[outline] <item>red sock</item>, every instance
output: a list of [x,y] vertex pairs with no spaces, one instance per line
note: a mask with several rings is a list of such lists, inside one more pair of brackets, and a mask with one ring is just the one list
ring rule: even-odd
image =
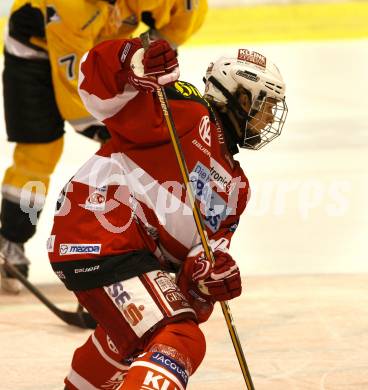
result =
[[85,344],[76,350],[73,357],[71,369],[65,381],[67,390],[78,390],[88,388],[96,388],[117,389],[122,382],[130,366],[121,363],[121,356],[106,334],[101,327],[97,327],[95,331],[89,338]]
[[119,390],[184,390],[186,387],[188,379],[188,374],[181,364],[172,358],[160,352],[148,352],[133,362],[123,383]]

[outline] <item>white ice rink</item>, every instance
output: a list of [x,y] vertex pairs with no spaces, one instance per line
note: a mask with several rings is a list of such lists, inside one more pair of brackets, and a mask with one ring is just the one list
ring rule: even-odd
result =
[[[253,195],[233,240],[232,253],[239,263],[244,276],[249,275],[339,273],[368,272],[368,263],[366,259],[367,243],[368,211],[365,203],[368,196],[368,109],[367,105],[368,77],[368,40],[358,41],[278,44],[253,46],[252,48],[266,54],[278,64],[287,84],[287,101],[289,108],[289,115],[284,131],[280,138],[259,152],[243,151],[237,156],[250,181]],[[53,210],[57,195],[63,185],[86,159],[94,153],[96,146],[93,142],[80,137],[68,127],[64,154],[53,177],[50,191],[36,236],[25,246],[32,262],[31,281],[35,283],[57,281],[49,266],[45,245],[51,227]],[[184,48],[180,49],[181,78],[190,81],[202,90],[202,77],[208,63],[222,54],[231,54],[237,47],[214,47]],[[10,162],[12,147],[6,143],[5,129],[2,122],[0,136],[0,168],[2,173]]]

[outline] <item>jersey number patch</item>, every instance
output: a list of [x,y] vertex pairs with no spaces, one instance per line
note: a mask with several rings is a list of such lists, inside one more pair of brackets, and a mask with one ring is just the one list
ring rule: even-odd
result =
[[64,66],[65,64],[66,68],[66,72],[68,80],[72,80],[75,79],[76,75],[75,69],[75,65],[77,57],[75,54],[69,54],[69,55],[62,57],[60,57],[58,61],[60,65]]

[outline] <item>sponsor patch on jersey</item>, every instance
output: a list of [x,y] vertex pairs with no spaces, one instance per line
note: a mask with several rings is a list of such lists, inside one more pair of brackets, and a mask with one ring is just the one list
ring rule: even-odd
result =
[[170,357],[166,355],[159,352],[155,352],[150,358],[150,361],[154,362],[154,363],[163,367],[174,375],[181,383],[184,387],[186,387],[188,380],[188,375],[185,370],[177,361]]
[[266,68],[266,57],[259,53],[252,51],[247,50],[249,49],[239,49],[238,52],[238,60],[245,61],[252,63],[261,67]]
[[224,169],[222,165],[215,160],[216,159],[211,158],[210,161],[211,168],[210,169],[210,174],[211,180],[215,183],[217,187],[221,189],[228,194],[231,194],[235,186],[235,183],[232,183],[232,176]]
[[103,186],[103,187],[96,188],[89,196],[86,200],[85,205],[84,203],[84,208],[91,211],[101,211],[105,210],[106,205],[107,191],[108,187],[107,186]]
[[100,269],[100,265],[96,265],[94,266],[78,268],[74,269],[74,272],[75,274],[80,273],[87,273],[96,271]]
[[176,312],[184,308],[191,307],[185,297],[174,282],[170,278],[166,273],[162,272],[158,272],[156,277],[153,278],[153,280],[160,290],[164,296],[171,308],[171,312]]
[[79,244],[61,243],[59,247],[59,255],[62,256],[66,255],[85,254],[100,254],[101,250],[101,244]]
[[209,157],[211,156],[211,154],[209,150],[202,145],[200,143],[197,139],[193,139],[192,142],[193,145],[195,146],[202,152]]
[[121,282],[117,282],[103,288],[114,304],[122,314],[124,318],[138,337],[142,337],[146,332],[164,318],[161,311],[152,297],[138,277],[134,277]]
[[219,228],[221,223],[231,213],[231,208],[227,207],[227,204],[224,199],[211,189],[211,170],[200,162],[197,162],[196,166],[190,174],[189,177],[194,192],[197,198],[204,207],[205,220],[205,224],[209,227],[211,231],[216,232]]

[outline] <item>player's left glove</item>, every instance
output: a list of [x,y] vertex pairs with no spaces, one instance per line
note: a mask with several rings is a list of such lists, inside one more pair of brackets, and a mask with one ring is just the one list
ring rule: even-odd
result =
[[217,301],[229,300],[240,295],[242,291],[240,273],[237,264],[229,254],[220,250],[214,251],[215,264],[211,264],[202,251],[195,255],[187,257],[183,265],[177,281],[178,286],[187,298],[196,312],[200,323],[207,320],[213,309],[213,303]]
[[149,46],[146,50],[140,49],[135,52],[131,60],[131,70],[128,76],[129,82],[139,90],[150,92],[152,92],[159,87],[168,85],[176,81],[179,77],[179,70],[177,58],[177,53],[170,45],[167,41],[161,39],[156,41],[151,42]]
[[212,301],[222,301],[231,299],[237,297],[241,294],[241,281],[239,268],[233,258],[227,253],[219,250],[214,252],[215,262],[213,266],[202,251],[197,255],[186,259],[184,266],[186,273],[192,275],[192,280],[197,283],[199,291],[203,294],[211,297]]

